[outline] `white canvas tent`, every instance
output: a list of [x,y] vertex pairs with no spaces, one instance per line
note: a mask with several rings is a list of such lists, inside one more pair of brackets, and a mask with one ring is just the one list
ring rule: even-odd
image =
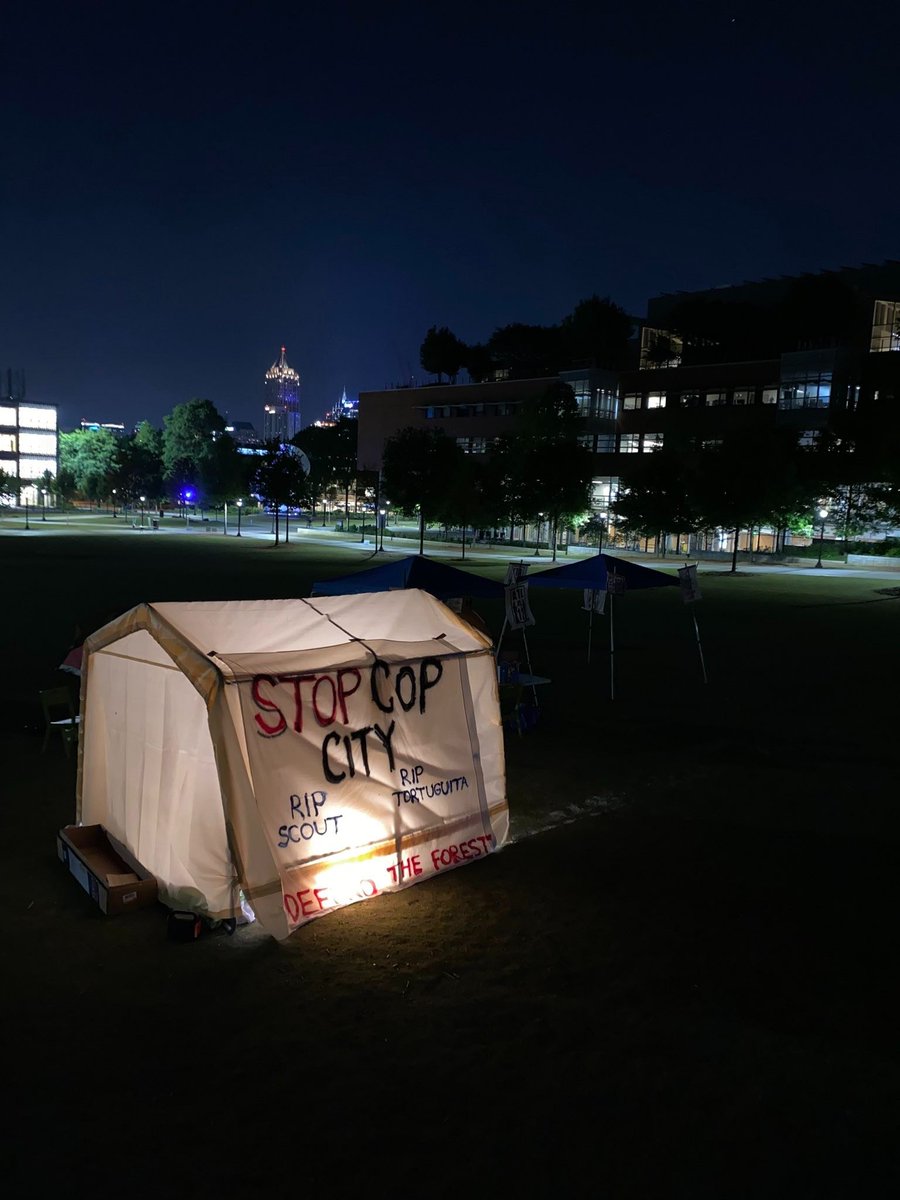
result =
[[489,641],[423,590],[290,600],[140,604],[85,641],[77,801],[78,822],[103,825],[158,877],[162,897],[175,908],[191,908],[222,918],[239,915],[242,895],[269,932],[280,937],[331,908],[404,886],[483,856],[504,844],[508,830],[504,759],[495,668]]

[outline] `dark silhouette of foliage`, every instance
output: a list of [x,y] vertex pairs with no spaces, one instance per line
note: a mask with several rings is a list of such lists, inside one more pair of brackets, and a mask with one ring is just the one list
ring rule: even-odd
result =
[[628,344],[634,330],[634,320],[608,297],[602,299],[595,295],[581,301],[561,323],[561,339],[566,360],[570,366],[585,364],[611,369],[621,369],[627,364]]
[[438,381],[445,374],[454,382],[466,359],[467,347],[446,327],[432,326],[426,334],[420,349],[420,361],[423,369],[438,376]]
[[487,344],[487,350],[496,367],[507,370],[513,378],[536,378],[558,374],[564,359],[564,354],[559,327],[513,323],[495,330]]
[[420,553],[424,553],[424,532],[427,521],[439,518],[445,493],[456,472],[461,469],[460,462],[463,456],[455,441],[440,429],[421,429],[409,426],[386,440],[382,462],[382,492],[395,505],[411,513],[418,507],[420,523]]
[[473,383],[482,382],[489,378],[495,368],[494,360],[484,344],[478,343],[467,347],[464,365]]

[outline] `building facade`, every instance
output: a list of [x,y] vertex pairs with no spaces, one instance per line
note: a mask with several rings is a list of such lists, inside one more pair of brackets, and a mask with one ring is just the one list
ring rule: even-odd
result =
[[273,363],[265,375],[265,393],[263,423],[263,436],[265,441],[289,442],[301,429],[300,404],[300,376],[286,361],[286,348],[282,346],[279,360]]
[[46,477],[56,478],[58,466],[58,419],[56,406],[26,402],[24,396],[24,380],[8,371],[3,376],[3,392],[0,396],[0,469],[19,482],[19,499],[36,505],[41,502],[41,495]]
[[[666,447],[712,449],[725,440],[784,427],[795,432],[802,447],[814,448],[828,431],[840,431],[846,416],[886,413],[900,405],[900,261],[751,283],[701,292],[668,294],[651,299],[634,341],[632,367],[615,373],[591,367],[564,371],[557,377],[572,386],[583,422],[582,443],[593,453],[595,466],[592,506],[600,520],[611,527],[610,506],[617,497],[621,472],[636,454],[654,453]],[[359,467],[377,470],[386,438],[405,426],[442,427],[467,453],[484,454],[498,434],[512,431],[523,400],[541,395],[551,379],[393,389],[360,394]],[[675,332],[694,326],[696,333]]]

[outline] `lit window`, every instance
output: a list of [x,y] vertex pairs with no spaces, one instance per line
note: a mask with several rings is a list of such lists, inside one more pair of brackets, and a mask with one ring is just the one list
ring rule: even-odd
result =
[[648,394],[647,401],[647,408],[652,409],[665,407],[666,403],[666,393],[654,393],[652,392]]
[[699,403],[699,393],[695,392],[683,392],[680,396],[680,405],[683,407],[696,407]]
[[579,435],[578,440],[579,444],[592,452],[594,451],[595,435],[591,434],[586,435]]
[[721,447],[723,443],[722,439],[703,439],[701,442],[701,448],[704,450],[715,450]]
[[733,394],[733,405],[748,405],[754,403],[755,394],[752,389],[736,389]]
[[623,408],[627,410],[641,409],[642,394],[638,393],[629,393],[624,396]]
[[56,473],[56,458],[20,458],[19,463],[19,477],[26,480],[32,480],[39,479],[48,469],[54,477]]
[[615,418],[617,414],[618,404],[618,397],[616,392],[601,388],[598,391],[598,407],[596,415]]
[[765,405],[772,405],[777,404],[778,398],[778,387],[767,387],[762,389],[762,403]]
[[801,431],[798,441],[799,446],[807,448],[814,448],[817,444],[821,435],[821,430],[815,429],[810,430],[805,430]]
[[585,378],[572,381],[570,385],[574,391],[576,404],[580,415],[585,416],[591,415],[592,411],[592,391],[589,379]]
[[16,453],[16,438],[15,434],[7,433],[0,433],[0,452],[12,453]]
[[35,406],[19,405],[19,423],[21,427],[30,429],[57,430],[57,418],[56,409],[48,406]]
[[638,453],[640,449],[640,434],[622,434],[620,437],[620,453]]
[[705,395],[705,406],[718,406],[726,404],[726,392],[707,392]]
[[17,412],[16,407],[0,406],[0,426],[16,426],[18,423]]
[[896,301],[876,300],[874,307],[870,348],[872,352],[900,351],[900,302]]
[[56,434],[50,433],[19,432],[19,452],[23,454],[36,455],[45,455],[54,456],[56,452]]
[[465,454],[484,454],[487,449],[487,440],[483,437],[459,437],[455,439],[457,445]]
[[822,373],[803,377],[791,376],[786,378],[781,385],[778,403],[780,409],[826,408],[829,406],[831,394],[831,373]]
[[597,453],[610,453],[615,452],[615,434],[598,434],[596,447]]
[[642,451],[648,453],[658,451],[663,449],[664,436],[663,433],[644,433]]

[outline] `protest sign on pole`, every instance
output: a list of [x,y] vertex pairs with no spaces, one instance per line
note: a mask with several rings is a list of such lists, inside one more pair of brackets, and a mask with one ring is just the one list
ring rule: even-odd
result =
[[697,577],[697,564],[692,564],[678,569],[679,584],[681,588],[684,603],[692,606],[691,610],[698,652],[704,683],[709,683],[695,609],[693,605],[702,598]]
[[592,640],[592,626],[594,613],[603,614],[605,610],[606,592],[602,590],[589,588],[583,590],[583,609],[589,612],[589,624],[587,654],[587,662],[591,662]]

